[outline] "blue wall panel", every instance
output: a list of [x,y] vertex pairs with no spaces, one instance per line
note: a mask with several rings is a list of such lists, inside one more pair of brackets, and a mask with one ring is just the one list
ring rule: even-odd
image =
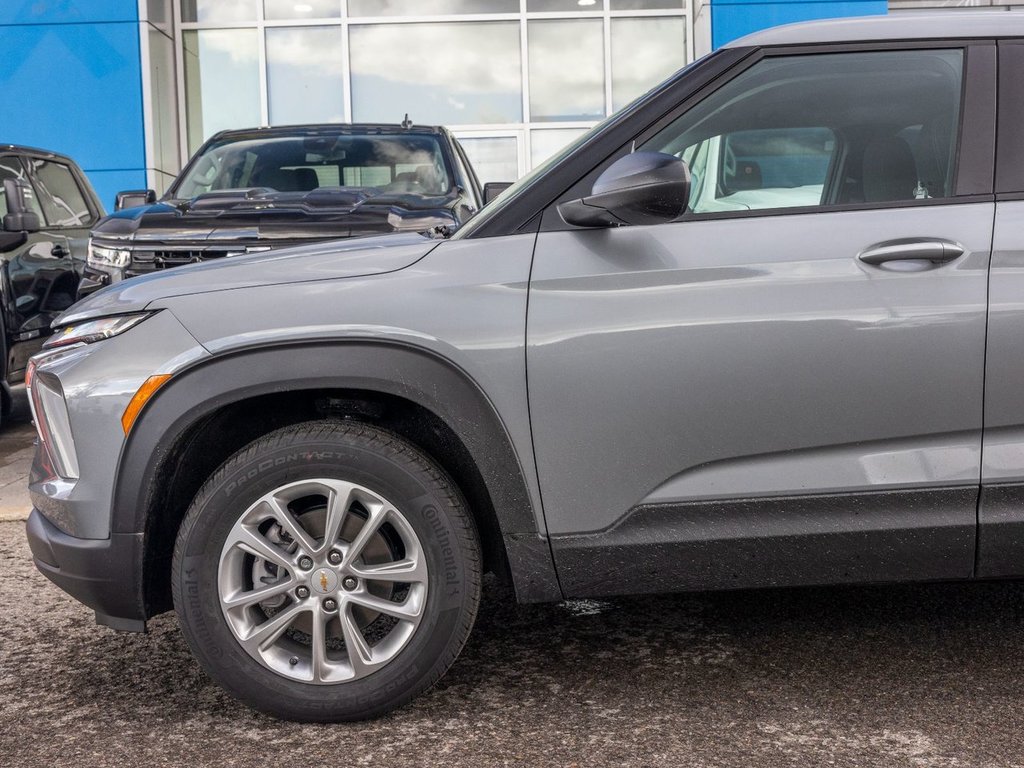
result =
[[0,24],[33,24],[40,23],[51,24],[138,21],[138,0],[0,0]]
[[712,47],[717,48],[741,36],[770,27],[795,22],[839,17],[881,14],[888,13],[886,0],[777,0],[766,2],[755,0],[712,0]]
[[0,49],[5,53],[0,70],[0,90],[6,103],[0,114],[0,143],[24,144],[60,152],[74,158],[85,170],[105,206],[111,210],[115,193],[125,187],[142,188],[146,186],[144,131],[137,0],[0,0]]

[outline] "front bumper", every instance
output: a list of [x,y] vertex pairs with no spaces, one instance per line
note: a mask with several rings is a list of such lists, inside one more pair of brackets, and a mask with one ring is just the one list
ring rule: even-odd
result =
[[[79,467],[73,478],[61,477],[44,445],[38,443],[29,478],[29,493],[34,507],[26,529],[36,567],[66,592],[96,611],[98,622],[118,629],[142,631],[150,606],[146,604],[145,587],[144,526],[136,526],[135,509],[114,509],[119,462],[126,439],[121,419],[134,394],[153,372],[172,374],[209,355],[169,311],[159,311],[135,327],[106,340],[54,350],[37,358],[36,374],[41,382],[55,380],[52,391],[62,391],[68,420],[60,432],[70,431]],[[170,564],[154,563],[159,569]]]
[[146,614],[142,586],[143,533],[122,534],[114,533],[107,539],[81,539],[62,532],[34,508],[26,525],[27,536],[36,568],[64,591],[95,611],[97,623],[124,631],[144,631]]

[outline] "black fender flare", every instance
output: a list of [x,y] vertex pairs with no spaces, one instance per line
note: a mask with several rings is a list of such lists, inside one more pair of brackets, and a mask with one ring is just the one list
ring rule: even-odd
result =
[[538,528],[522,464],[499,414],[478,384],[461,368],[437,354],[412,345],[374,340],[341,340],[264,345],[206,358],[178,373],[161,388],[140,413],[122,449],[114,485],[111,532],[140,534],[145,530],[151,495],[163,462],[190,427],[224,407],[255,396],[294,390],[357,389],[402,397],[430,411],[447,424],[467,448],[486,486],[496,515],[518,599],[527,602],[562,599],[546,534]]

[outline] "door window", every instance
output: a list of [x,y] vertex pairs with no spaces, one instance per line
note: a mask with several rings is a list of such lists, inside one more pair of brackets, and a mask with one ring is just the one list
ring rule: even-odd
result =
[[755,64],[644,143],[640,149],[668,152],[686,160],[693,176],[690,210],[696,213],[906,201],[948,197],[952,192],[963,67],[962,50],[913,50],[772,57]]
[[64,164],[40,159],[31,159],[30,162],[46,221],[50,226],[65,227],[85,226],[93,222],[93,217],[82,192],[70,168]]
[[[9,210],[6,198],[6,194],[3,188],[3,181],[9,179],[25,179],[25,171],[20,159],[15,156],[5,156],[0,158],[0,219],[7,214]],[[30,195],[29,198],[34,211],[38,216],[42,217],[42,212],[39,206],[39,203],[35,195]]]

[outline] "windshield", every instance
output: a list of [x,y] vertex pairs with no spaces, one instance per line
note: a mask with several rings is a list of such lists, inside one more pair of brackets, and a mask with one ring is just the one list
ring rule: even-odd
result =
[[447,193],[452,185],[438,136],[432,135],[318,134],[314,135],[225,140],[210,146],[191,163],[171,194],[175,198],[188,199],[208,192],[259,187],[269,188],[279,192],[307,192],[320,188],[341,187],[371,189],[380,192],[407,194],[440,195]]

